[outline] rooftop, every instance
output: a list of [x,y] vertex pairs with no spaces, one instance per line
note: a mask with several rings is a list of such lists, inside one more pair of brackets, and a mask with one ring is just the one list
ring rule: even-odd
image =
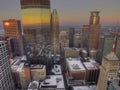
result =
[[16,60],[11,66],[12,71],[14,71],[14,72],[22,70],[24,67],[25,62],[24,64],[24,62],[20,62],[20,60]]
[[44,87],[45,88],[52,87],[50,88],[54,87],[58,89],[64,89],[65,88],[64,83],[63,76],[61,75],[49,75],[48,77],[47,75],[46,81],[45,79],[42,83],[41,81],[41,85],[40,88]]
[[52,71],[55,75],[59,75],[62,74],[61,67],[60,65],[54,65],[54,69],[53,67]]
[[69,69],[72,71],[77,71],[86,70],[82,63],[81,62],[78,58],[67,58],[66,60],[68,64]]
[[98,69],[90,62],[85,62],[83,63],[88,70],[93,69]]
[[114,52],[110,52],[109,54],[105,56],[106,59],[111,60],[119,60],[115,53]]
[[44,69],[45,67],[45,65],[37,64],[31,64],[30,68],[33,69]]
[[30,83],[28,87],[28,90],[38,90],[39,82],[38,81],[34,81]]
[[96,86],[73,86],[73,90],[96,90]]

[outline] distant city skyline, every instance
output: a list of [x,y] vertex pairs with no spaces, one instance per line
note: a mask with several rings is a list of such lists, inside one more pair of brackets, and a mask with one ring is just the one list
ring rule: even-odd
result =
[[[119,3],[120,5],[120,0],[98,0],[100,1],[96,0],[51,0],[51,8],[53,9],[57,9],[59,16],[61,26],[62,25],[79,25],[88,24],[89,22],[89,16],[91,11],[100,11],[101,21],[100,21],[103,26],[103,24],[108,25],[114,25],[120,22],[120,16],[119,7],[120,9]],[[20,3],[19,0],[1,0],[0,7],[0,24],[2,24],[2,20],[7,19],[21,19]]]

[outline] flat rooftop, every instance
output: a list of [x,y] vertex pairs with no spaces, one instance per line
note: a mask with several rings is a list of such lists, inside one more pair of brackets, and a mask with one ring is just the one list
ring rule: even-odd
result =
[[93,69],[97,69],[96,65],[95,67],[91,62],[85,62],[83,63],[85,67],[89,70]]
[[32,69],[45,69],[45,65],[37,64],[31,64],[30,67]]
[[53,88],[54,87],[58,89],[65,89],[65,87],[63,77],[62,75],[48,75],[46,79],[42,82],[41,83],[40,89],[41,88],[49,88],[47,87],[51,88],[52,87]]
[[14,64],[11,65],[11,68],[13,72],[15,72],[19,71],[23,69],[25,64],[24,62],[20,62],[18,59],[15,63],[14,61]]
[[64,47],[64,50],[73,50],[80,51],[82,49],[79,48],[72,47],[74,48],[67,47]]
[[71,72],[72,71],[79,71],[86,70],[81,61],[77,58],[67,58],[66,60],[69,68]]
[[73,90],[96,90],[96,86],[73,86]]
[[27,90],[38,90],[39,84],[39,82],[37,81],[34,81],[30,82],[30,83]]

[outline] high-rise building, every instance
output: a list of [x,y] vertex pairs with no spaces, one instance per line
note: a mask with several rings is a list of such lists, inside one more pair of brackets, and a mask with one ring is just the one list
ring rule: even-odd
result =
[[74,28],[70,28],[69,31],[69,47],[73,47],[74,43],[74,39],[75,29]]
[[82,47],[87,49],[89,44],[89,25],[83,25],[82,30]]
[[[100,42],[99,47],[98,58],[98,62],[101,63],[102,61],[101,62],[102,58],[102,57],[106,56],[111,50],[113,41],[114,41],[114,34],[112,34],[108,33],[110,34],[105,34],[100,37],[100,41],[99,44]],[[120,59],[120,35],[117,35],[117,39],[116,43],[115,52],[118,58]]]
[[100,24],[99,21],[100,23],[99,11],[95,11],[91,12],[91,13],[89,25],[90,27],[89,40],[89,49],[98,49],[99,41],[100,28]]
[[51,47],[52,53],[56,54],[60,53],[60,49],[59,40],[59,21],[57,11],[58,10],[54,9],[51,15]]
[[11,49],[11,53],[13,53],[13,57],[15,55],[18,55],[19,56],[24,54],[23,46],[22,33],[21,24],[20,20],[10,19],[8,20],[4,20],[3,23],[4,28],[5,32],[5,36],[9,38],[8,41],[10,42],[9,45],[10,45],[12,50]]
[[[50,0],[21,0],[21,4],[22,20],[24,32],[26,40],[30,42],[31,43],[36,43],[40,44],[42,42],[49,41],[50,37]],[[34,35],[33,33],[34,31]]]
[[119,65],[120,65],[119,60],[114,51],[115,47],[116,40],[116,36],[115,35],[114,39],[112,51],[107,55],[103,58],[102,62],[102,66],[100,72],[99,78],[97,86],[97,89],[95,90],[106,90],[107,88],[107,83],[108,79],[115,77],[117,77],[118,73]]
[[4,41],[0,41],[0,90],[15,90],[14,83],[12,78],[12,74],[10,64],[8,52],[7,45],[8,44]]
[[[30,45],[30,48],[34,48],[30,50],[32,51],[31,52],[28,56],[28,58],[33,59],[34,56],[34,59],[38,56],[42,55],[38,52],[44,48],[44,46],[49,45],[50,41],[50,13],[51,15],[50,8],[50,0],[21,0],[21,9],[22,19],[24,34],[25,39],[26,43],[26,48],[28,48]],[[26,49],[26,53],[27,52],[29,51]]]
[[80,48],[81,46],[81,34],[77,33],[78,34],[74,34],[74,41],[73,39],[74,43],[73,46],[77,48]]

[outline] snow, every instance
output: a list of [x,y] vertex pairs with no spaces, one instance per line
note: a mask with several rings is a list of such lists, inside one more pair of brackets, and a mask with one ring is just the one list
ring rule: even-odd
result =
[[96,68],[92,63],[88,62],[85,62],[83,63],[87,69],[96,69]]
[[96,90],[96,86],[73,86],[73,90]]
[[54,69],[53,67],[52,71],[55,75],[59,75],[62,74],[61,70],[61,66],[59,65],[54,65]]
[[81,61],[75,58],[68,58],[66,59],[69,67],[71,71],[77,71],[86,70],[82,63],[80,62]]
[[48,78],[41,83],[41,88],[42,86],[47,87],[51,87],[49,86],[53,87],[51,86],[56,86],[57,89],[62,89],[60,88],[64,89],[65,88],[64,83],[63,76],[61,75],[50,75],[46,76],[50,78]]

